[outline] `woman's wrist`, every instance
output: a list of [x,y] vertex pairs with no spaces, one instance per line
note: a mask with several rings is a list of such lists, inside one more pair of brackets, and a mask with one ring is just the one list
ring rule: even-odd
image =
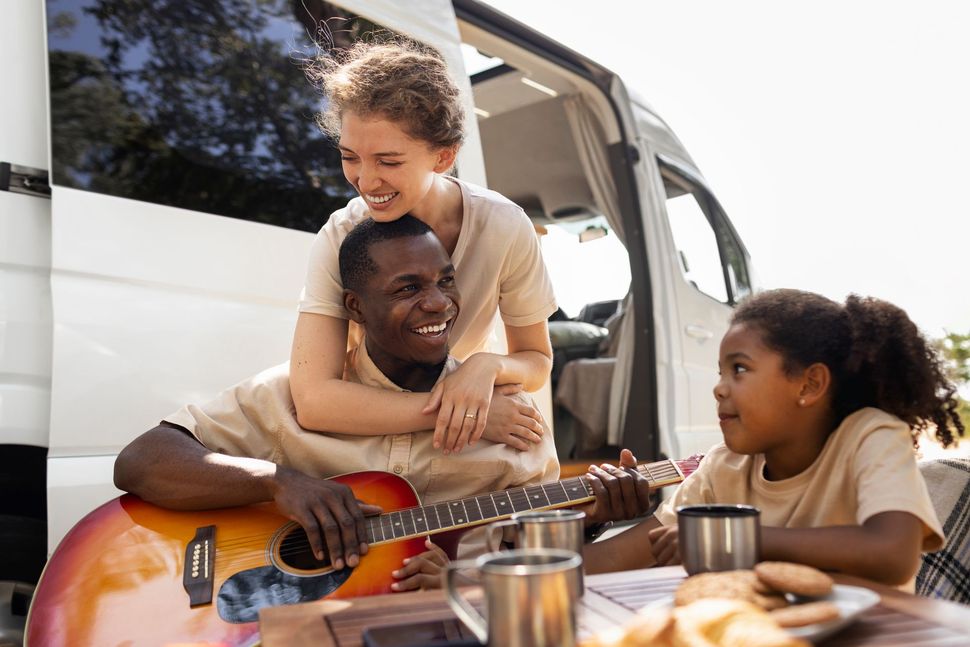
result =
[[480,352],[472,355],[463,362],[462,366],[481,373],[482,375],[489,376],[493,385],[499,383],[499,378],[505,369],[504,362],[507,356],[486,352]]

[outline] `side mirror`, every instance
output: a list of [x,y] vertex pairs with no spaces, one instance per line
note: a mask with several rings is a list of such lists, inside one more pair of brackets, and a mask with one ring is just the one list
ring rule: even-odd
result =
[[607,227],[595,225],[590,225],[579,234],[579,242],[582,243],[588,242],[602,238],[608,235]]

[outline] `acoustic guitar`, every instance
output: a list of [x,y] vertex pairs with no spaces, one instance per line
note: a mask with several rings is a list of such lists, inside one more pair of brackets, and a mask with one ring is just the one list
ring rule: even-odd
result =
[[[338,476],[333,479],[349,486],[360,501],[377,503],[390,512],[366,518],[368,550],[356,568],[333,569],[328,559],[316,560],[301,527],[281,515],[271,503],[215,510],[185,512],[164,509],[127,494],[104,504],[83,518],[64,538],[48,562],[36,588],[27,621],[28,647],[188,644],[247,645],[258,643],[258,611],[264,607],[330,598],[343,598],[390,593],[394,578],[389,574],[401,566],[404,559],[424,552],[424,536],[461,532],[474,526],[506,518],[516,512],[574,506],[594,499],[593,490],[584,476],[423,505],[409,482],[391,473],[371,471]],[[656,487],[678,483],[697,468],[697,459],[669,460],[641,465],[636,469]]]

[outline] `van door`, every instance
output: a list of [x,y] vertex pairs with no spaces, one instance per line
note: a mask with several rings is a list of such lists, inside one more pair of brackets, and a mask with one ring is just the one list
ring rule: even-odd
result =
[[716,200],[700,178],[690,167],[662,155],[658,160],[666,196],[665,204],[666,218],[676,253],[669,256],[680,326],[677,332],[688,389],[689,432],[680,434],[680,454],[702,453],[721,439],[712,391],[717,379],[717,360],[720,341],[727,329],[732,307],[751,291],[746,251]]
[[[556,396],[556,436],[561,460],[586,456],[595,451],[615,458],[615,445],[629,446],[645,459],[658,453],[657,348],[654,343],[654,299],[643,220],[655,220],[659,212],[650,210],[651,195],[661,189],[642,176],[629,98],[621,81],[611,71],[476,1],[454,0],[463,40],[467,48],[489,185],[524,208],[544,238],[543,248],[561,310],[550,324],[554,354],[559,359],[551,377]],[[597,328],[583,318],[603,299],[613,306],[631,292],[633,297],[616,328],[619,344],[586,345]],[[574,244],[575,254],[560,262],[571,266],[560,272],[550,248],[558,236],[588,241]],[[613,243],[614,256],[609,263],[583,263],[593,257],[592,247]],[[585,309],[572,298],[586,288],[577,284],[599,283],[600,295],[588,295]],[[626,272],[604,271],[615,262],[629,264]],[[578,423],[575,435],[565,424]]]

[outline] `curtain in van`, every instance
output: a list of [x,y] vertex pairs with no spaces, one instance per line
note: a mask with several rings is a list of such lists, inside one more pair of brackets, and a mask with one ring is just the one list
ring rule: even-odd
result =
[[[592,107],[582,94],[565,97],[564,108],[585,174],[588,179],[594,200],[621,242],[626,245],[617,192],[611,173],[606,145],[606,135]],[[632,368],[633,317],[625,315],[632,310],[632,291],[622,302],[622,318],[615,333],[619,337],[610,344],[616,347],[616,363],[614,367],[611,386],[606,440],[609,445],[617,445],[621,443],[627,408]]]

